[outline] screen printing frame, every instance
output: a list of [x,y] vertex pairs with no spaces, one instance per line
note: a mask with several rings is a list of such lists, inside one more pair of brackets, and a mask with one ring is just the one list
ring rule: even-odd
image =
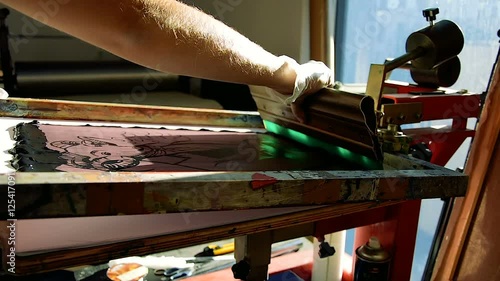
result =
[[[140,239],[133,243],[119,243],[91,248],[77,254],[77,250],[41,254],[27,257],[19,257],[18,272],[25,273],[72,266],[94,261],[104,262],[112,256],[116,257],[125,251],[129,254],[144,254],[207,241],[205,237],[196,237],[206,232],[213,240],[245,235],[333,218],[338,218],[365,211],[372,213],[377,209],[413,199],[458,197],[466,195],[468,176],[429,163],[404,156],[386,154],[383,163],[384,169],[371,171],[278,171],[234,172],[187,172],[171,173],[167,172],[147,173],[100,172],[68,173],[61,172],[41,173],[16,172],[16,198],[20,207],[33,189],[42,189],[46,195],[43,202],[28,210],[18,210],[16,219],[26,219],[147,214],[256,209],[273,207],[318,206],[315,209],[246,222],[147,239]],[[128,122],[147,124],[215,126],[222,127],[263,129],[258,112],[236,112],[221,110],[185,109],[165,107],[121,105],[29,99],[0,99],[0,117],[39,119]],[[357,221],[353,227],[378,221],[371,218],[361,222]],[[159,241],[165,239],[163,244],[153,247],[145,242]],[[0,182],[8,182],[9,174],[0,174]],[[92,260],[96,253],[100,253],[99,258]],[[202,182],[202,190],[197,190]]]
[[[432,164],[402,155],[394,155],[385,153],[382,170],[307,171],[202,172],[78,172],[64,173],[60,172],[40,173],[20,172],[16,173],[16,193],[22,201],[22,194],[30,189],[43,187],[54,198],[45,200],[44,207],[28,212],[30,218],[106,215],[114,215],[121,212],[116,206],[101,206],[98,214],[88,206],[100,206],[96,198],[127,192],[143,200],[136,200],[125,213],[144,214],[156,212],[175,212],[242,209],[257,208],[331,204],[342,202],[381,201],[393,200],[456,197],[465,195],[468,179],[466,175]],[[220,126],[231,128],[263,128],[257,113],[237,112],[221,110],[199,110],[164,107],[142,106],[26,99],[7,99],[0,101],[1,117],[44,118],[103,121],[137,122],[146,124]],[[56,195],[69,194],[73,195],[72,204],[62,204]],[[180,200],[184,198],[192,198],[193,191],[203,183],[204,192],[194,192],[200,197],[195,200]],[[9,174],[1,174],[0,181],[7,183]],[[212,194],[218,194],[217,198],[213,198]],[[98,191],[106,189],[105,193]]]

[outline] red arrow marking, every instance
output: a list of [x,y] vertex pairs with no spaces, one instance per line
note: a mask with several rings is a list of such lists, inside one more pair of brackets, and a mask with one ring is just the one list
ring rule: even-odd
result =
[[276,178],[259,173],[256,173],[252,175],[252,189],[255,190],[260,189],[273,184],[277,183],[278,181]]

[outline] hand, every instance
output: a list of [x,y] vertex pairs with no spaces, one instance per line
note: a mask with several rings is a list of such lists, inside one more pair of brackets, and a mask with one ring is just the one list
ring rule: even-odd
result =
[[305,122],[305,114],[302,108],[302,104],[307,97],[326,87],[332,87],[334,84],[333,71],[326,66],[323,62],[315,61],[311,61],[301,65],[289,57],[283,56],[283,57],[292,68],[296,74],[295,83],[292,95],[285,100],[285,104],[291,107],[293,113],[298,120],[303,123]]

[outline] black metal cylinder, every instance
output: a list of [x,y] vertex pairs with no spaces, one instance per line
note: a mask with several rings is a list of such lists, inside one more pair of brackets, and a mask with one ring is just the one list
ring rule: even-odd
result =
[[443,62],[458,55],[462,51],[464,44],[464,37],[460,27],[453,22],[448,20],[441,20],[433,25],[412,33],[408,38],[406,44],[406,51],[410,52],[422,46],[426,51],[424,55],[416,59],[412,60],[413,67],[421,69],[430,69]]
[[423,85],[433,87],[449,87],[456,83],[459,77],[461,69],[461,65],[459,57],[454,57],[430,69],[410,68],[411,76],[414,81],[420,85]]

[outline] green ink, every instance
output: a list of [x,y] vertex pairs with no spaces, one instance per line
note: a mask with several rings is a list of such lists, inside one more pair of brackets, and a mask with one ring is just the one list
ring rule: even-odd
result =
[[322,148],[331,154],[340,157],[345,160],[370,170],[382,169],[382,164],[374,159],[372,159],[366,156],[355,153],[344,148],[332,145],[313,137],[311,137],[305,134],[292,129],[286,128],[270,121],[264,120],[265,127],[268,131],[273,133],[293,140],[310,147]]

